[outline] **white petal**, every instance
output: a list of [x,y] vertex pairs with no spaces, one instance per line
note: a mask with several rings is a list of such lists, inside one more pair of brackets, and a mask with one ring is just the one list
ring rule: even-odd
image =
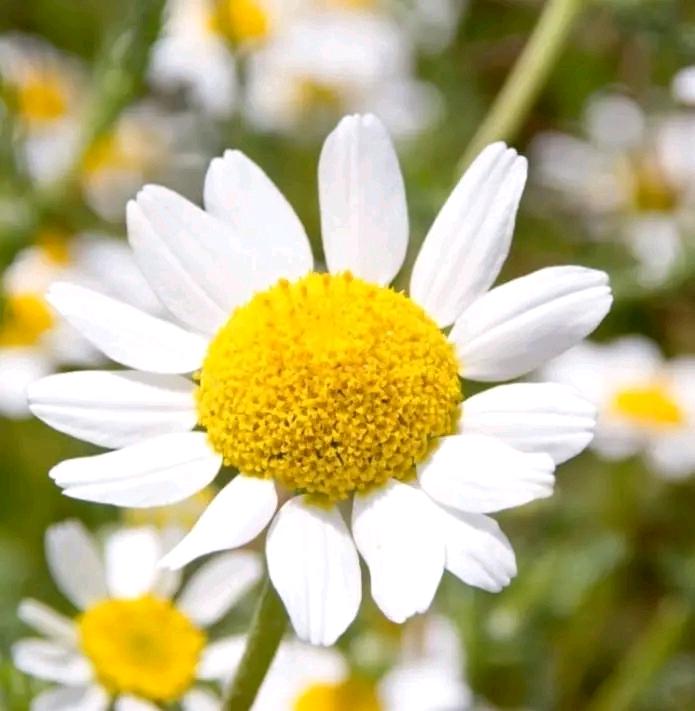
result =
[[508,149],[504,143],[495,143],[483,150],[461,179],[435,220],[424,242],[414,265],[410,285],[410,294],[442,328],[450,325],[475,299],[483,294],[495,281],[508,254],[518,207],[527,176],[527,161],[512,149]]
[[365,280],[386,285],[395,277],[404,260],[408,241],[408,218],[404,184],[394,147],[384,126],[374,115],[345,117],[325,141],[319,163],[319,186],[323,243],[327,265],[332,273],[348,270]]
[[158,531],[152,527],[142,527],[138,528],[123,528],[110,533],[105,542],[105,565],[108,588],[111,596],[119,598],[131,598],[138,597],[152,591],[159,575],[158,562],[163,552]]
[[686,104],[695,105],[695,65],[680,70],[675,76],[672,83],[672,93],[676,99]]
[[53,359],[49,354],[35,348],[9,348],[1,347],[0,352],[0,391],[2,395],[0,399],[0,414],[4,417],[15,419],[23,419],[29,417],[30,413],[27,397],[27,389],[30,384],[45,376],[55,369]]
[[31,599],[23,599],[18,608],[18,616],[20,620],[41,634],[65,645],[75,646],[77,641],[77,630],[74,622],[41,602]]
[[372,596],[385,615],[394,622],[401,623],[414,614],[425,612],[431,604],[443,572],[445,555],[443,535],[437,510],[419,489],[392,480],[385,486],[371,493],[355,495],[353,510],[353,535],[358,549],[370,569]]
[[282,277],[292,280],[301,277],[313,268],[313,260],[310,244],[303,226],[289,203],[270,179],[257,165],[241,152],[228,150],[223,157],[213,159],[206,175],[204,198],[207,211],[221,220],[230,223],[249,249],[259,255],[259,266],[267,271],[267,281],[271,283]]
[[193,688],[182,698],[182,711],[222,711],[222,700],[210,691],[202,688]]
[[119,696],[114,703],[114,711],[159,711],[159,706],[144,700],[131,696]]
[[418,478],[424,491],[440,503],[465,512],[484,513],[493,512],[521,505],[540,498],[546,498],[552,494],[554,482],[554,463],[549,455],[541,453],[523,453],[496,439],[477,434],[468,434],[442,438],[431,456],[418,467]]
[[45,547],[48,566],[57,585],[69,600],[77,607],[82,609],[107,597],[107,589],[103,564],[95,540],[80,522],[72,520],[54,525],[47,529],[45,537]]
[[150,284],[161,300],[175,316],[190,327],[208,334],[216,332],[236,307],[250,298],[254,291],[269,286],[274,280],[267,274],[262,255],[249,248],[232,224],[215,218],[176,193],[161,186],[149,185],[140,191],[136,199],[128,204],[127,213],[129,240],[135,252],[135,258]]
[[509,584],[517,571],[514,552],[509,541],[495,520],[482,514],[469,514],[442,507],[444,529],[446,540],[446,568],[465,583],[492,592],[498,592]]
[[227,680],[233,675],[246,647],[247,635],[241,634],[219,639],[207,645],[203,651],[197,671],[197,677],[202,680]]
[[194,385],[191,381],[177,375],[123,371],[82,371],[48,376],[31,385],[28,392],[32,413],[55,429],[75,437],[103,447],[118,448],[159,435],[190,430],[196,425],[197,415],[193,393]]
[[87,687],[61,687],[47,690],[34,698],[31,704],[31,711],[106,711],[109,707],[109,698],[107,693],[101,688],[97,686]]
[[196,623],[204,627],[215,623],[258,582],[263,570],[263,565],[258,555],[250,551],[240,551],[218,555],[207,561],[197,570],[180,594],[177,601],[177,607]]
[[188,535],[171,551],[161,560],[160,565],[171,568],[180,568],[193,559],[212,552],[239,547],[247,543],[257,536],[269,522],[277,507],[277,494],[274,483],[270,480],[238,475],[220,491],[208,506]]
[[79,653],[64,646],[51,641],[27,638],[16,642],[11,649],[14,663],[17,668],[25,673],[48,681],[52,681],[70,685],[82,685],[88,683],[91,678],[91,668],[89,662]]
[[206,434],[201,431],[164,435],[109,453],[63,461],[52,469],[49,474],[67,496],[79,499],[128,507],[143,508],[172,504],[189,497],[209,484],[215,478],[223,459],[209,447]]
[[298,496],[288,501],[279,511],[268,533],[266,548],[269,576],[284,603],[298,637],[313,644],[332,645],[355,618],[361,601],[361,577],[358,556],[344,520],[336,508],[321,508],[311,503],[307,496]]
[[610,308],[612,297],[607,275],[603,272],[574,266],[546,268],[509,282],[488,292],[472,304],[455,323],[449,338],[456,346],[463,377],[483,381],[512,379],[540,366],[545,362],[578,343],[596,328]]
[[471,708],[472,694],[459,675],[432,662],[412,662],[392,667],[380,681],[379,689],[385,711],[465,711]]
[[553,383],[514,383],[491,388],[464,401],[459,431],[464,434],[476,433],[498,438],[516,449],[526,452],[547,452],[557,464],[563,462],[579,454],[592,441],[596,418],[596,408],[569,386]]
[[207,341],[202,337],[185,331],[174,324],[149,315],[131,306],[79,286],[65,283],[57,283],[52,286],[45,297],[73,327],[111,359],[126,366],[142,370],[160,373],[186,373],[194,371],[201,366],[207,347]]

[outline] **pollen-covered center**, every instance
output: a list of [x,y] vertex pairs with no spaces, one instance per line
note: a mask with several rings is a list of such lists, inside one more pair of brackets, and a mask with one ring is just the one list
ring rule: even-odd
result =
[[283,280],[235,311],[211,342],[200,376],[197,398],[200,424],[205,427],[213,447],[223,455],[225,462],[248,475],[273,478],[288,488],[326,496],[337,501],[352,493],[385,483],[389,478],[408,479],[416,462],[425,456],[434,439],[453,432],[461,395],[455,355],[444,335],[422,310],[403,294],[353,278],[350,274],[333,275],[312,273],[293,284]]
[[205,634],[167,600],[148,595],[133,599],[109,599],[95,604],[82,615],[78,622],[80,642],[83,651],[92,664],[96,677],[103,686],[113,694],[130,694],[157,702],[169,702],[180,698],[192,684],[205,641]]
[[619,390],[615,393],[611,405],[614,412],[638,425],[646,427],[663,428],[676,427],[682,425],[685,420],[685,415],[681,407],[667,386],[659,382]]

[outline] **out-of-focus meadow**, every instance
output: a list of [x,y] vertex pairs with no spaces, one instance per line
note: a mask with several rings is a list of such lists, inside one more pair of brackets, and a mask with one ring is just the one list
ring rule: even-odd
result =
[[[43,551],[44,530],[51,523],[75,516],[94,528],[119,520],[117,509],[66,499],[46,474],[57,461],[97,450],[48,428],[23,410],[20,388],[24,378],[90,365],[95,354],[64,346],[33,348],[52,316],[23,295],[52,275],[72,272],[137,301],[140,282],[128,275],[118,241],[125,241],[125,203],[145,182],[160,182],[199,203],[206,164],[227,148],[240,148],[262,166],[294,205],[320,253],[316,168],[321,141],[342,113],[373,110],[384,115],[396,137],[409,197],[413,254],[460,173],[462,156],[529,37],[544,4],[539,0],[492,0],[350,3],[349,13],[375,13],[388,19],[408,55],[389,71],[388,39],[374,38],[379,49],[368,48],[370,30],[360,28],[355,42],[338,23],[314,36],[326,45],[319,60],[293,57],[298,39],[267,51],[231,30],[219,32],[221,57],[194,36],[167,47],[162,42],[194,19],[162,26],[162,0],[107,3],[89,0],[0,0],[0,267],[4,274],[0,333],[0,553],[0,709],[25,709],[34,683],[11,668],[9,647],[24,631],[15,613],[20,598],[31,596],[66,609],[48,574]],[[639,432],[625,447],[607,445],[587,451],[559,469],[555,496],[499,517],[518,554],[519,576],[500,594],[489,594],[445,579],[435,608],[453,620],[465,645],[467,678],[477,697],[496,708],[673,711],[695,707],[695,443],[695,423],[687,432],[688,393],[640,393],[622,407]],[[695,4],[687,0],[587,0],[539,95],[511,143],[530,159],[530,175],[504,277],[518,276],[545,265],[577,263],[609,271],[615,292],[615,306],[593,339],[606,344],[624,336],[646,336],[669,358],[695,355],[695,83],[690,77],[691,106],[685,90],[674,93],[674,77],[695,61]],[[375,670],[387,660],[393,632],[370,602],[365,603],[361,620],[340,643],[358,666]],[[331,64],[338,54],[345,57],[335,73],[355,86],[334,88],[331,71],[303,77],[301,63]],[[240,606],[224,625],[243,630],[251,606]],[[685,428],[682,435],[654,445],[670,426]],[[606,379],[599,357],[588,376]],[[245,27],[246,34],[260,43],[258,27]]]

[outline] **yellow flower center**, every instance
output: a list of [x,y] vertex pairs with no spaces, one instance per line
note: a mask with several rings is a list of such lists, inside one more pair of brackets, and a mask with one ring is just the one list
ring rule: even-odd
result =
[[340,112],[343,100],[339,91],[336,87],[325,82],[320,82],[313,79],[306,78],[299,80],[294,88],[294,99],[296,103],[304,113],[315,113],[321,111],[327,111],[331,116]]
[[632,184],[632,192],[634,205],[639,210],[647,212],[667,212],[673,210],[677,205],[679,198],[677,189],[669,180],[663,169],[653,157],[645,156],[634,161],[632,167],[630,179]]
[[66,88],[62,79],[58,73],[48,70],[34,72],[24,81],[16,87],[16,99],[18,113],[29,123],[46,123],[60,118],[66,113],[68,104]]
[[2,321],[0,325],[0,345],[20,347],[37,345],[42,336],[54,325],[54,316],[49,306],[41,295],[32,293],[19,293],[10,295],[5,300]]
[[683,424],[685,417],[682,409],[665,386],[659,382],[641,387],[627,388],[619,391],[613,396],[612,410],[618,414],[640,425],[648,427],[669,427]]
[[454,431],[461,391],[453,348],[427,314],[404,295],[347,275],[311,274],[291,284],[283,280],[235,311],[211,342],[201,373],[197,396],[199,421],[206,429],[214,449],[223,455],[225,462],[248,475],[274,479],[288,488],[325,496],[334,501],[347,497],[350,493],[383,484],[393,477],[403,480],[411,477],[414,464],[426,455],[434,439]]
[[148,595],[134,599],[109,599],[95,604],[80,617],[78,623],[81,647],[93,666],[97,678],[102,685],[113,694],[132,694],[152,701],[167,702],[180,698],[193,682],[200,655],[205,643],[205,635],[182,613],[174,607],[170,601]]
[[261,0],[218,0],[209,21],[209,28],[211,32],[225,36],[235,43],[247,43],[265,39],[270,34],[270,20]]
[[375,689],[373,685],[365,681],[354,679],[349,680],[336,684],[315,684],[308,688],[297,698],[292,707],[292,711],[382,711],[383,706],[380,702]]
[[92,176],[104,170],[138,170],[143,164],[142,156],[138,156],[132,151],[126,149],[116,132],[110,132],[97,139],[86,152],[82,161],[82,168],[85,176]]
[[60,230],[54,229],[44,229],[37,235],[36,244],[43,252],[44,257],[58,266],[68,266],[71,260],[70,247],[70,236],[66,233]]

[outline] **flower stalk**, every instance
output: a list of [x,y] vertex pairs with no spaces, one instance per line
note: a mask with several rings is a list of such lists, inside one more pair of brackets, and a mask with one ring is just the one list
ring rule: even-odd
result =
[[526,118],[548,77],[561,51],[580,12],[589,4],[590,0],[546,0],[543,11],[530,38],[486,116],[469,144],[458,166],[462,174],[482,149],[490,143],[500,140],[508,141],[514,138]]
[[272,662],[285,631],[287,623],[287,617],[284,607],[267,576],[250,627],[245,650],[232,683],[224,708],[228,711],[248,711],[252,706],[262,683]]

